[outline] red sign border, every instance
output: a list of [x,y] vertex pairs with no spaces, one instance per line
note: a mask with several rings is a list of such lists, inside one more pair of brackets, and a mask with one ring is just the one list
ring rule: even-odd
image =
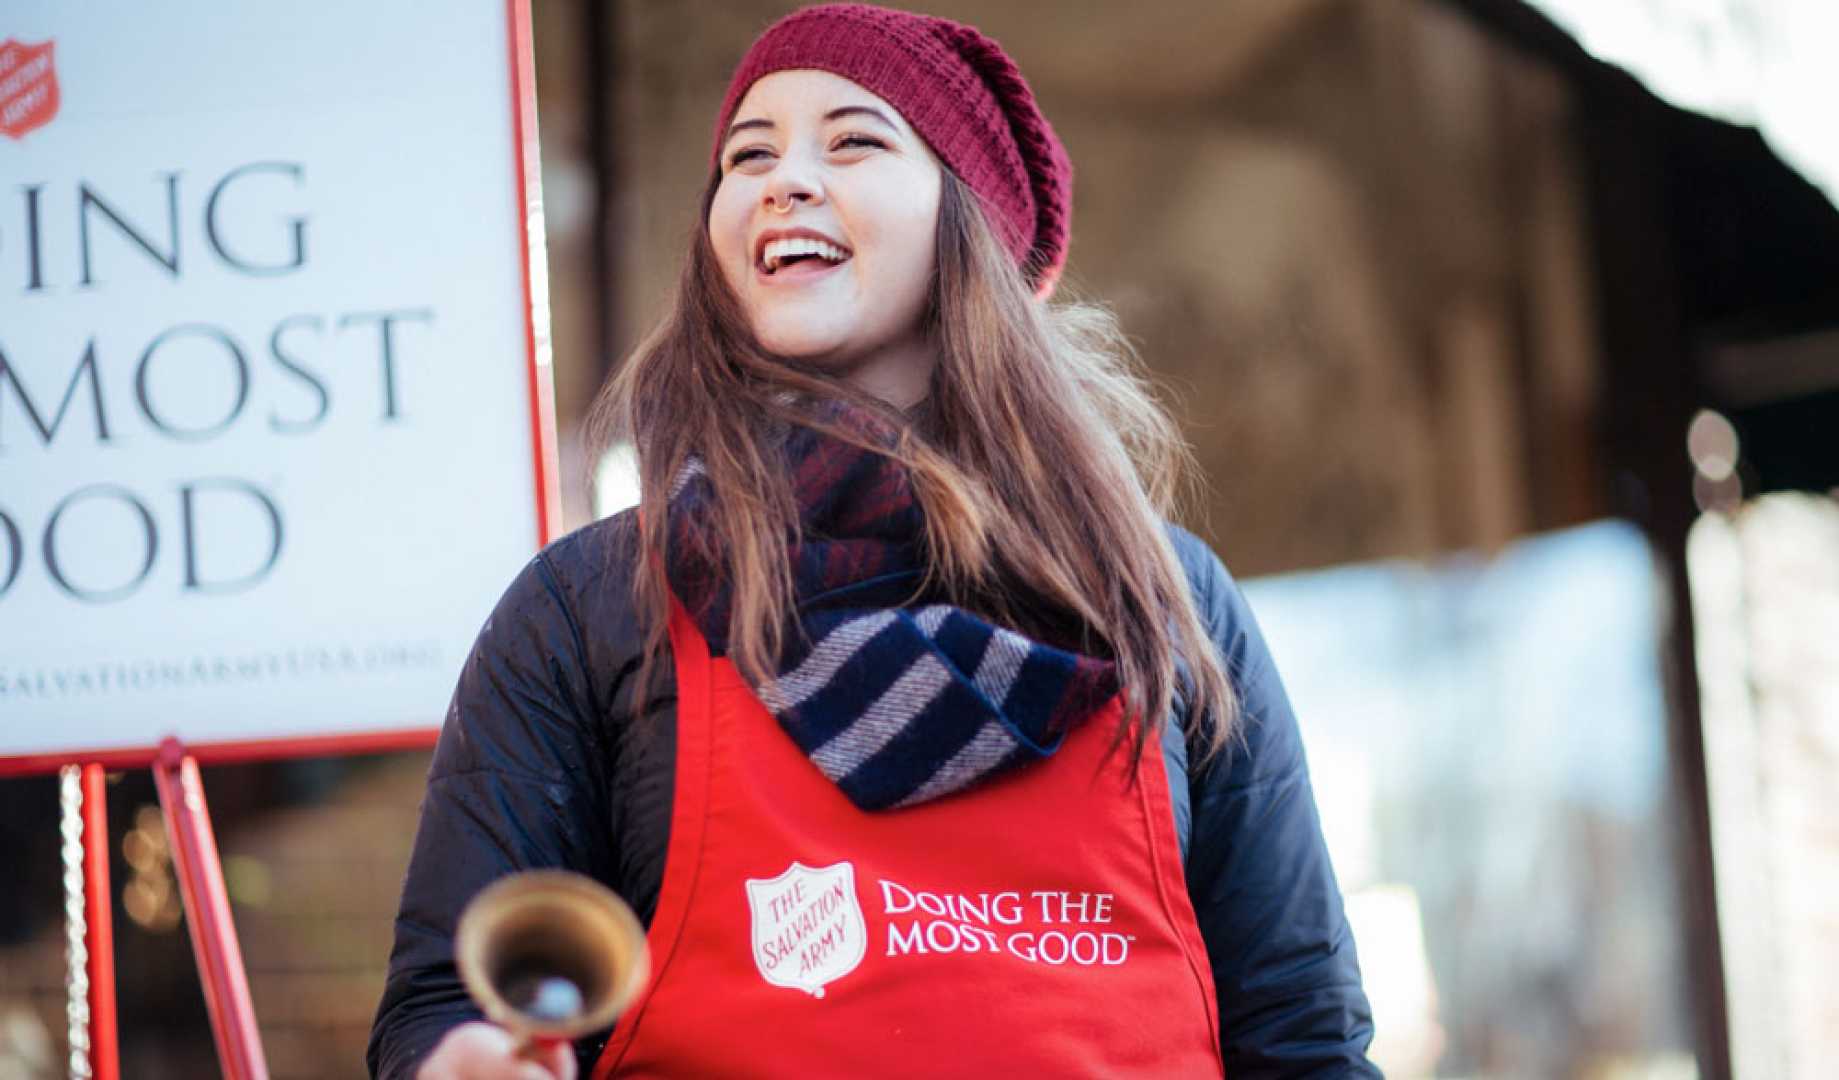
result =
[[[562,521],[550,343],[546,335],[539,341],[536,314],[535,253],[543,249],[537,110],[530,0],[506,0],[517,214],[527,376],[533,456],[538,548],[552,540]],[[185,743],[184,748],[201,766],[428,749],[434,745],[440,732],[438,721],[429,726],[277,738]],[[76,763],[97,764],[110,771],[151,767],[160,757],[158,745],[64,750],[0,757],[0,779],[54,773],[62,766]]]

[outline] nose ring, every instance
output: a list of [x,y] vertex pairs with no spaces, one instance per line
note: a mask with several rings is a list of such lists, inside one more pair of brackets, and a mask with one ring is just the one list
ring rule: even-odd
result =
[[790,213],[792,209],[792,201],[789,197],[782,206],[776,198],[772,201],[772,209],[774,213],[786,214]]

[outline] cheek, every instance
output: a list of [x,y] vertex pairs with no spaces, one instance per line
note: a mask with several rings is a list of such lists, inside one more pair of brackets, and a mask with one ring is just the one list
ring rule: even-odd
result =
[[735,278],[745,260],[746,232],[748,197],[742,189],[743,185],[724,180],[711,203],[707,225],[711,245],[723,272],[735,286],[740,284]]
[[904,309],[924,301],[936,263],[936,244],[937,218],[936,195],[929,200],[922,191],[900,201],[883,219],[882,244],[893,293],[899,297]]

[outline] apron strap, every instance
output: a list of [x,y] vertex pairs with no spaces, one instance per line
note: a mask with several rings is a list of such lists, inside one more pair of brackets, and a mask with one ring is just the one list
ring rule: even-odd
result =
[[667,858],[658,905],[646,934],[652,960],[651,983],[621,1019],[590,1074],[594,1080],[611,1076],[638,1033],[655,987],[662,982],[684,933],[703,848],[713,755],[711,744],[712,663],[707,642],[674,593],[670,598],[669,632],[677,693],[676,758],[671,826],[671,848],[675,852],[681,837],[684,851],[697,853],[697,858]]

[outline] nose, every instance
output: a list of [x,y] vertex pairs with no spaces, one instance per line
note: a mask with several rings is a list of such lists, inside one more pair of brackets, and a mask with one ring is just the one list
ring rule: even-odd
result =
[[813,205],[823,202],[822,186],[815,176],[815,164],[804,159],[802,155],[786,154],[770,172],[762,189],[762,207],[766,210],[787,213],[798,204]]

